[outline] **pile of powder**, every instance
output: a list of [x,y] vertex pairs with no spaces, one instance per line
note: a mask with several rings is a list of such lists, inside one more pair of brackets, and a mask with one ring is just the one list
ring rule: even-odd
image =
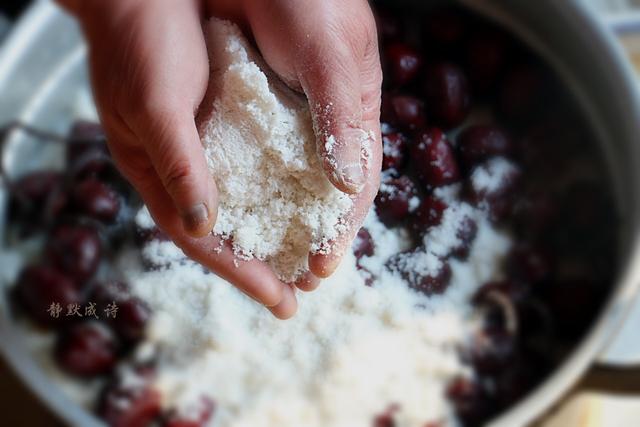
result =
[[328,252],[328,243],[347,229],[343,219],[353,204],[348,196],[334,188],[325,176],[317,152],[311,117],[306,99],[293,92],[271,73],[235,25],[226,21],[212,19],[207,26],[207,42],[211,60],[211,75],[208,93],[204,106],[211,109],[201,114],[200,134],[210,169],[219,190],[219,212],[213,232],[231,240],[235,254],[243,259],[256,258],[267,261],[282,280],[291,282],[308,268],[307,261],[309,252],[324,253]]
[[[149,304],[153,311],[145,342],[139,350],[138,356],[153,355],[158,375],[153,385],[162,393],[164,404],[189,416],[191,407],[204,395],[217,402],[213,424],[217,427],[275,426],[284,427],[371,427],[374,416],[385,412],[392,403],[400,408],[393,416],[396,427],[422,427],[429,421],[455,426],[452,408],[446,397],[446,387],[453,377],[471,375],[470,369],[461,363],[457,353],[468,339],[473,311],[469,300],[481,285],[496,278],[510,245],[509,237],[494,229],[479,210],[474,212],[478,219],[478,233],[467,260],[451,260],[451,285],[444,294],[428,297],[409,288],[404,280],[387,269],[384,264],[392,256],[413,246],[408,233],[401,229],[387,229],[372,210],[364,223],[374,241],[374,255],[359,260],[376,279],[374,286],[367,286],[353,254],[348,253],[337,271],[313,293],[298,293],[299,311],[293,319],[283,322],[216,275],[207,273],[198,265],[185,259],[175,260],[173,242],[157,242],[165,249],[153,251],[168,267],[147,272],[131,254],[121,254],[119,269],[134,292]],[[148,212],[142,210],[137,218],[138,226],[149,223]]]

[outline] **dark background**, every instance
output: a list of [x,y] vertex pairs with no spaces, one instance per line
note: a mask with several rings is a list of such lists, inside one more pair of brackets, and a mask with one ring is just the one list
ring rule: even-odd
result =
[[0,7],[0,13],[4,14],[11,19],[13,19],[19,15],[26,7],[30,2],[30,0],[2,0]]

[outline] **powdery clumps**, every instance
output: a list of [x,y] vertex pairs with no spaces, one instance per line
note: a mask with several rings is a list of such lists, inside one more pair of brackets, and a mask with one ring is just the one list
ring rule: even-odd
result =
[[[482,284],[495,279],[510,245],[508,236],[494,229],[488,221],[479,221],[477,236],[465,261],[451,260],[451,285],[445,293],[428,297],[409,288],[405,280],[384,266],[390,257],[411,248],[414,244],[406,229],[387,229],[372,210],[364,222],[375,245],[373,255],[362,257],[358,262],[377,279],[372,287],[367,285],[353,254],[348,253],[335,274],[313,293],[299,293],[299,311],[294,319],[283,323],[221,278],[205,272],[197,263],[177,261],[166,250],[165,267],[149,271],[143,268],[135,256],[125,253],[120,256],[118,267],[136,295],[142,298],[153,310],[144,343],[133,357],[141,363],[151,357],[156,363],[158,375],[152,385],[162,394],[165,407],[188,413],[191,405],[206,396],[217,403],[212,425],[219,427],[268,426],[291,427],[323,427],[330,426],[371,427],[373,417],[387,410],[392,402],[400,408],[393,416],[396,427],[423,427],[428,421],[442,421],[444,425],[456,425],[451,405],[446,398],[446,387],[454,377],[471,375],[470,369],[460,361],[458,351],[468,338],[468,332],[475,323],[470,300]],[[438,195],[451,202],[446,193],[438,191]]]
[[294,93],[271,73],[234,24],[213,18],[207,25],[207,40],[211,61],[210,87],[205,104],[212,108],[201,117],[200,133],[210,168],[219,190],[219,210],[214,232],[232,241],[234,252],[242,259],[257,258],[268,262],[282,280],[291,282],[308,269],[307,261],[309,252],[324,253],[328,252],[328,243],[347,230],[344,218],[353,205],[351,199],[333,187],[325,176],[318,156],[310,112],[306,100]]
[[502,157],[497,157],[490,159],[485,165],[475,168],[471,176],[471,182],[474,190],[478,193],[492,193],[497,191],[511,180],[518,173],[518,169],[513,163]]

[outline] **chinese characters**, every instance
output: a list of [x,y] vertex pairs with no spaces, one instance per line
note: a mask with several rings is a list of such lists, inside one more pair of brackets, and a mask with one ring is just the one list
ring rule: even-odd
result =
[[[66,312],[59,302],[52,302],[47,309],[47,313],[53,318],[60,318],[64,312],[64,317],[93,317],[98,320],[100,311],[95,302],[89,302],[83,306],[77,303],[66,305]],[[106,318],[116,318],[118,310],[118,306],[114,300],[103,308],[102,312]]]

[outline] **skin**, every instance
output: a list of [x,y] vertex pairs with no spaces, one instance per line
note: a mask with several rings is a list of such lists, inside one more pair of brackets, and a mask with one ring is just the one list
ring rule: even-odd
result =
[[[59,0],[80,22],[88,43],[93,91],[101,120],[108,137],[110,150],[120,170],[142,196],[158,226],[190,257],[203,264],[267,307],[276,316],[283,319],[295,315],[297,304],[293,286],[280,281],[266,264],[257,260],[236,261],[228,244],[221,245],[218,237],[210,234],[216,219],[218,203],[217,189],[209,173],[197,130],[197,113],[208,86],[209,65],[202,26],[203,20],[212,15],[234,19],[252,37],[269,65],[289,87],[306,95],[314,119],[319,155],[323,161],[326,176],[337,189],[351,195],[355,206],[347,219],[351,230],[334,243],[329,255],[309,255],[310,271],[295,284],[300,290],[311,291],[335,270],[358,230],[377,192],[381,159],[381,148],[379,124],[381,73],[374,19],[366,0]],[[361,146],[363,130],[373,136],[370,160],[362,161]],[[330,134],[336,138],[335,150],[325,153],[325,141]]]

